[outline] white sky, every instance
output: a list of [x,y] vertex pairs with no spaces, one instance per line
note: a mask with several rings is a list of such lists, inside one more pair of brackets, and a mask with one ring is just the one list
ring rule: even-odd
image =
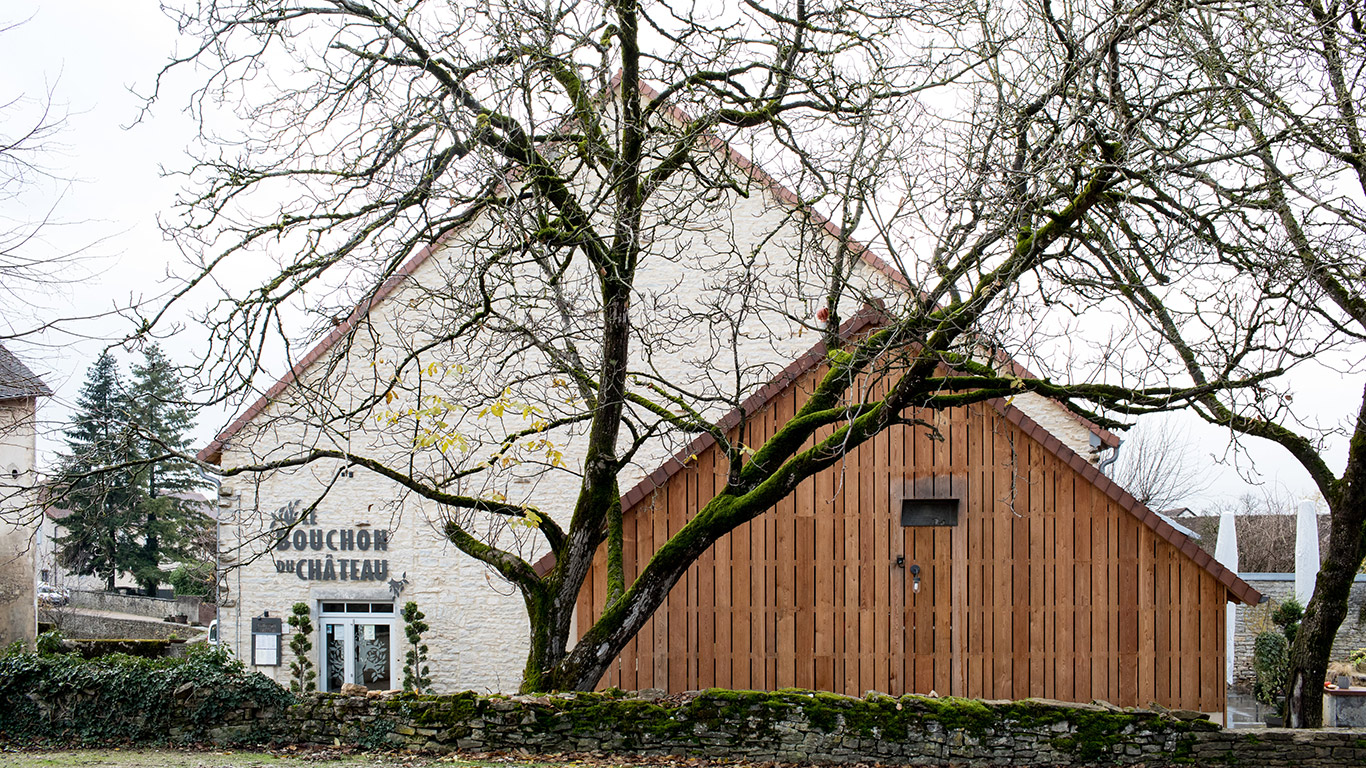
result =
[[[128,304],[130,297],[150,298],[165,291],[167,267],[181,263],[182,256],[161,234],[156,218],[170,218],[178,181],[161,177],[162,168],[185,168],[185,148],[194,136],[194,126],[184,113],[188,82],[184,73],[147,119],[127,130],[138,117],[143,101],[128,89],[149,93],[158,70],[176,48],[176,28],[162,14],[156,0],[66,0],[43,3],[33,0],[6,0],[0,8],[0,26],[28,20],[0,38],[0,104],[21,95],[36,100],[50,89],[67,122],[46,160],[47,169],[70,184],[38,186],[24,200],[26,216],[39,217],[53,204],[60,225],[46,228],[41,245],[58,254],[88,248],[92,278],[33,298],[42,319],[86,314]],[[1174,417],[1187,427],[1192,444],[1188,459],[1208,466],[1214,482],[1191,506],[1200,509],[1223,498],[1257,490],[1238,476],[1235,467],[1294,498],[1314,493],[1307,476],[1279,447],[1249,443],[1249,454],[1236,459],[1227,435],[1190,417]],[[46,456],[60,447],[59,432],[88,367],[107,341],[128,331],[128,324],[115,318],[78,326],[90,339],[48,334],[40,345],[12,342],[8,345],[46,379],[58,395],[43,405],[43,417],[55,426],[39,445]],[[1324,370],[1295,378],[1296,399],[1328,427],[1351,417],[1360,398],[1362,379]],[[202,413],[196,441],[203,445],[232,414],[221,411]],[[169,354],[183,361],[194,351],[193,333],[182,333],[163,344]],[[1340,439],[1332,456],[1335,470],[1346,460]],[[15,316],[14,308],[0,307],[0,315]]]

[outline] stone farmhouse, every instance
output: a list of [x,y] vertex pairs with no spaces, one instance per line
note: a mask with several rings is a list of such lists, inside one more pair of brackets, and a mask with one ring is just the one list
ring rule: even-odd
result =
[[[1211,710],[1222,704],[1222,683],[1176,660],[1197,652],[1222,671],[1222,604],[1259,596],[1104,477],[1094,464],[1118,439],[1051,401],[1028,394],[935,417],[947,426],[951,447],[925,454],[918,437],[892,435],[811,482],[776,511],[727,537],[673,593],[667,609],[620,660],[606,684],[681,689],[712,685],[765,688],[797,685],[860,693],[866,689],[1008,696],[1034,694],[1187,703]],[[402,604],[414,600],[427,616],[435,690],[515,691],[526,659],[528,628],[521,596],[495,573],[455,549],[439,532],[446,510],[376,473],[330,461],[315,461],[231,478],[236,510],[222,519],[221,556],[232,567],[220,611],[221,637],[256,670],[287,681],[287,614],[296,602],[310,607],[321,689],[336,690],[347,682],[387,690],[402,682]],[[408,470],[438,478],[468,440],[492,444],[538,416],[526,407],[551,403],[559,384],[526,387],[546,366],[533,349],[510,356],[498,346],[431,349],[424,331],[458,308],[472,253],[499,240],[498,217],[474,214],[458,233],[421,251],[378,287],[198,455],[227,468],[294,459],[320,446],[409,458]],[[823,289],[793,263],[833,252],[844,239],[838,229],[738,152],[717,140],[714,161],[735,187],[680,223],[664,214],[650,222],[651,258],[641,265],[634,305],[654,312],[632,364],[652,375],[701,388],[739,381],[730,402],[748,400],[763,417],[745,426],[761,433],[791,412],[822,357],[810,330]],[[665,432],[645,443],[619,480],[640,557],[715,487],[708,446]],[[547,431],[540,458],[506,464],[488,491],[566,517],[577,495],[582,432],[571,424]],[[904,279],[870,250],[857,246],[852,276],[864,297],[893,304],[905,297]],[[488,535],[533,563],[545,555],[538,538],[514,527],[490,528]],[[1043,477],[1058,496],[1025,490],[1008,504],[1003,458],[1013,449],[1029,490]],[[508,379],[505,399],[472,403],[461,398],[467,382],[499,382]],[[1104,666],[1076,668],[1068,685],[1055,685],[1062,660],[1082,653],[1104,654]],[[699,313],[697,307],[726,308],[743,287],[769,312]],[[1071,593],[1041,579],[1078,560]],[[422,376],[393,382],[398,360],[417,360]],[[415,415],[432,414],[461,423],[460,429],[422,427]],[[601,580],[586,587],[580,615],[600,603]],[[942,520],[948,511],[961,525],[901,525],[907,519]],[[1130,666],[1151,670],[1152,685],[1125,676]],[[1069,526],[1077,530],[1068,547],[1050,542]],[[1156,682],[1164,669],[1178,686]]]
[[0,345],[0,648],[18,640],[29,642],[36,636],[36,614],[34,538],[37,521],[28,519],[27,510],[33,508],[31,496],[36,483],[36,415],[38,398],[53,394],[44,382],[2,345]]

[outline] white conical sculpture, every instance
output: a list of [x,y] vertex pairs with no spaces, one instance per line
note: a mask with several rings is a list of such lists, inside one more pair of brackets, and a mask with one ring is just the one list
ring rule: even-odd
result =
[[[1221,514],[1216,541],[1215,559],[1235,574],[1239,571],[1239,562],[1236,523],[1236,519],[1230,511]],[[1226,683],[1232,685],[1234,678],[1235,644],[1237,609],[1237,603],[1230,601],[1226,606],[1225,638],[1226,642]]]
[[1313,593],[1317,574],[1320,564],[1316,505],[1310,501],[1302,501],[1299,507],[1297,519],[1294,593],[1297,600],[1303,605],[1307,605]]

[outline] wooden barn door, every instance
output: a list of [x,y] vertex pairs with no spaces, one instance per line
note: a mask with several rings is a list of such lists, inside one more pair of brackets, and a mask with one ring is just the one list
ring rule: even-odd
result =
[[[956,619],[955,596],[961,594],[955,582],[954,552],[959,540],[957,525],[946,524],[950,518],[942,514],[937,518],[907,512],[903,517],[901,531],[904,563],[898,567],[900,589],[893,589],[893,627],[899,626],[904,650],[904,688],[899,693],[925,694],[934,691],[941,695],[962,695],[958,628],[962,622]],[[957,521],[956,511],[951,520]]]

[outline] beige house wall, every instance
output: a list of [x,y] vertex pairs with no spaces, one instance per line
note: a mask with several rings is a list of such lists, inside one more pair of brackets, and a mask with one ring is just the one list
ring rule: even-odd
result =
[[31,642],[36,634],[35,589],[35,541],[38,522],[30,511],[30,500],[35,477],[34,466],[36,458],[35,425],[35,398],[0,400],[0,648],[19,640]]

